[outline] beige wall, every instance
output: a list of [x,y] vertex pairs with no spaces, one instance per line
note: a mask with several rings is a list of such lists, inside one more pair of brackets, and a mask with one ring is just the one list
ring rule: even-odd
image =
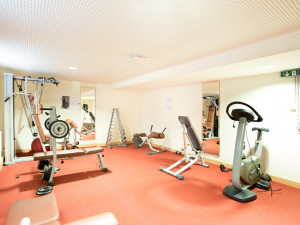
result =
[[[121,117],[125,131],[126,136],[128,141],[131,141],[133,133],[137,132],[140,128],[141,118],[140,114],[141,102],[140,93],[138,92],[130,91],[114,90],[108,85],[101,84],[97,84],[96,87],[96,137],[97,143],[105,143],[107,136],[113,108],[119,108]],[[114,132],[113,142],[119,140],[120,135],[116,125]]]
[[165,146],[174,149],[181,150],[183,146],[182,127],[178,120],[178,116],[189,116],[192,124],[199,136],[201,135],[202,121],[202,84],[195,84],[197,85],[192,85],[169,88],[143,92],[142,94],[141,117],[142,115],[141,130],[137,132],[144,132],[149,133],[150,126],[153,124],[153,131],[160,132],[166,127],[168,128],[165,132],[166,138],[162,140],[153,140],[153,143]]
[[263,133],[263,155],[266,171],[271,175],[297,182],[300,182],[300,175],[299,177],[300,165],[299,161],[300,157],[299,145],[300,147],[300,135],[296,127],[296,112],[292,110],[294,103],[295,95],[294,88],[295,90],[294,78],[290,77],[286,78],[281,78],[279,73],[274,73],[260,76],[256,76],[238,79],[222,80],[220,84],[220,100],[221,104],[220,125],[221,134],[220,156],[219,160],[223,162],[232,164],[234,151],[235,140],[237,129],[237,122],[235,130],[233,127],[233,121],[228,118],[225,111],[228,104],[233,101],[242,101],[251,105],[260,113],[264,120],[260,123],[250,123],[248,126],[248,136],[252,149],[256,138],[256,133],[250,129],[255,126],[262,127],[266,127],[270,129],[270,133]]

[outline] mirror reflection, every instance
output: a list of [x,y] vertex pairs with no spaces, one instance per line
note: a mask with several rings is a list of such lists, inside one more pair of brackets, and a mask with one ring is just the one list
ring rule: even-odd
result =
[[91,87],[81,87],[81,128],[82,134],[81,139],[82,141],[89,140],[95,140],[95,88]]
[[203,132],[202,131],[203,142],[206,146],[206,148],[203,152],[214,155],[219,156],[220,149],[219,144],[220,144],[219,133],[219,109],[220,111],[219,104],[219,82],[210,82],[208,83],[204,83],[203,86],[202,100],[203,102],[202,122]]

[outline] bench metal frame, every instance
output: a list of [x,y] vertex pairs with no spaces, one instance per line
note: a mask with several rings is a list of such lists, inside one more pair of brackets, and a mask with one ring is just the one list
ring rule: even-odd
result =
[[[167,173],[172,175],[181,180],[185,179],[184,178],[184,176],[180,174],[183,172],[192,165],[197,162],[200,157],[201,162],[199,162],[196,164],[209,168],[209,165],[205,164],[205,160],[203,156],[201,154],[202,149],[196,149],[198,148],[194,145],[194,141],[187,131],[187,127],[185,124],[181,123],[182,127],[183,127],[184,151],[184,157],[167,168],[159,167],[159,170]],[[182,163],[183,162],[188,163],[180,169],[175,172],[171,171],[173,169]],[[193,154],[189,153],[189,149],[188,146],[190,146],[192,151],[196,153]],[[198,138],[195,136],[198,140],[194,140],[200,143]],[[190,144],[186,144],[186,141],[190,142],[188,143]],[[188,120],[187,116],[185,118]]]

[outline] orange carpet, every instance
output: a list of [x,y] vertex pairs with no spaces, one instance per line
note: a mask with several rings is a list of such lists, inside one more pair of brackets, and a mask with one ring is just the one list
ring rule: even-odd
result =
[[[167,167],[182,157],[170,152],[156,154],[150,156],[146,154],[150,149],[146,146],[137,150],[132,144],[128,148],[124,147],[109,149],[105,148],[104,159],[109,171],[105,173],[99,170],[96,155],[84,158],[77,158],[58,165],[61,169],[55,176],[54,180],[55,184],[53,192],[57,198],[62,224],[108,211],[113,212],[121,225],[136,225],[141,224],[145,225],[194,224],[228,224],[232,225],[237,224],[248,225],[271,224],[275,225],[280,224],[298,225],[300,221],[300,190],[275,182],[271,182],[274,189],[282,188],[271,196],[270,192],[258,192],[254,189],[258,196],[258,200],[248,203],[240,203],[227,198],[222,193],[224,187],[230,183],[231,173],[222,173],[217,166],[212,164],[210,168],[205,168],[194,164],[190,169],[183,173],[184,177],[183,181],[158,170],[159,166]],[[38,187],[45,185],[41,180],[41,174],[36,170],[37,162],[25,162],[3,168],[0,174],[0,224],[4,224],[10,205],[17,200],[32,198],[36,197],[35,192]]]
[[214,155],[219,156],[220,149],[220,145],[216,143],[219,141],[219,138],[214,138],[216,139],[209,139],[203,140],[202,144],[203,142],[206,146],[206,149],[204,151],[205,153]]

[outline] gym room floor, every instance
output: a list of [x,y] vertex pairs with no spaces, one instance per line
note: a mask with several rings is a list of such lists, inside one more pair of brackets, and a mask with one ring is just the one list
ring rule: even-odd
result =
[[[182,181],[170,175],[158,170],[159,166],[167,167],[182,157],[171,152],[159,153],[150,156],[146,154],[149,150],[148,145],[136,150],[133,144],[128,147],[118,147],[111,149],[105,148],[104,159],[109,171],[105,173],[99,170],[96,156],[77,158],[57,164],[61,169],[54,177],[55,186],[52,193],[56,194],[62,224],[108,211],[115,214],[120,224],[125,225],[141,224],[145,225],[194,224],[245,224],[274,224],[281,224],[298,225],[300,221],[300,190],[277,182],[271,182],[273,190],[282,189],[279,191],[269,192],[260,192],[256,189],[252,190],[258,195],[257,200],[249,203],[240,203],[227,198],[222,194],[223,188],[231,182],[231,173],[221,172],[218,166],[208,163],[210,168],[194,165],[184,173],[184,180]],[[14,201],[36,197],[36,189],[47,184],[41,181],[41,175],[37,169],[37,162],[25,162],[2,168],[0,175],[0,224],[4,224],[10,206]]]

